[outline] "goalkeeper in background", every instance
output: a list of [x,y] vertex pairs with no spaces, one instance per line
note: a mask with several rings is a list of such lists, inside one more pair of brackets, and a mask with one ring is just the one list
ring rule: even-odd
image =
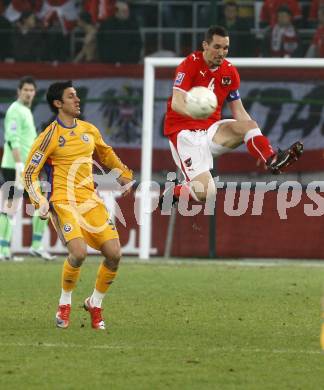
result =
[[[22,173],[27,156],[37,135],[33,117],[31,110],[31,106],[36,93],[36,83],[32,77],[26,76],[19,81],[18,90],[18,99],[10,105],[6,113],[4,121],[4,150],[1,164],[2,174],[5,182],[15,182],[14,186],[10,186],[8,194],[3,193],[3,204],[0,215],[0,260],[9,260],[22,261],[23,258],[12,256],[10,247],[13,229],[12,223],[17,207],[17,203],[13,198],[16,191],[15,199],[23,194],[23,190]],[[53,260],[56,256],[52,256],[43,249],[42,244],[42,239],[44,231],[48,223],[48,220],[41,220],[36,212],[32,220],[33,231],[32,238],[32,245],[29,250],[30,255],[41,257],[46,260]]]

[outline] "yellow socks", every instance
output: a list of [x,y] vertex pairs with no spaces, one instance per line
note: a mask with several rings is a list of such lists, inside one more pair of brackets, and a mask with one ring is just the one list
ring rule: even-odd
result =
[[63,266],[62,275],[62,287],[60,299],[59,301],[59,305],[67,305],[67,304],[71,305],[71,298],[73,289],[74,289],[79,278],[80,272],[80,267],[76,268],[71,266],[68,261],[67,259],[66,259]]
[[73,290],[74,289],[79,277],[80,273],[80,267],[76,268],[71,266],[68,261],[67,259],[66,259],[63,266],[62,277],[62,289],[68,292]]
[[109,287],[115,278],[117,273],[110,270],[102,263],[99,267],[97,274],[96,284],[95,287],[97,291],[103,294],[106,293]]
[[94,291],[90,298],[90,302],[92,306],[101,308],[102,302],[103,299],[109,287],[115,278],[117,273],[118,272],[112,271],[109,269],[102,263],[99,267],[97,274],[97,277]]

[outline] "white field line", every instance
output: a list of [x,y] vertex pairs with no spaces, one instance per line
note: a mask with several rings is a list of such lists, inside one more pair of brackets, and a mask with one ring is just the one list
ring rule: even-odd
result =
[[233,259],[216,259],[212,260],[200,259],[168,259],[154,258],[147,260],[142,261],[137,259],[127,258],[121,260],[126,264],[157,265],[159,266],[168,265],[188,265],[199,266],[210,265],[221,266],[260,267],[302,267],[310,268],[308,267],[323,268],[324,266],[324,260],[310,260],[276,259],[239,259],[241,260]]
[[[174,258],[166,259],[158,257],[147,260],[141,260],[137,258],[127,257],[122,257],[122,263],[127,264],[135,264],[153,266],[173,265],[178,266],[184,265],[191,266],[207,266],[214,265],[212,266],[245,267],[286,267],[309,268],[324,268],[324,260],[318,260],[314,259],[310,260],[302,259],[260,259],[255,258],[237,259],[223,259],[221,258],[212,260],[208,259],[184,259]],[[21,264],[28,263],[44,263],[44,260],[38,260],[34,258],[26,257],[24,262]],[[89,263],[98,263],[102,258],[95,256],[89,256],[86,261]],[[66,258],[62,256],[57,259],[55,263],[63,262]],[[2,264],[8,264],[8,261],[0,261],[0,268]]]
[[[138,350],[140,349],[145,350],[168,351],[183,351],[185,348],[163,347],[149,345],[139,346],[137,345],[131,346],[106,345],[108,344],[97,345],[71,344],[63,343],[43,343],[0,343],[1,347],[25,348],[29,347],[36,348],[52,348],[79,349],[108,350]],[[322,350],[305,350],[283,349],[274,349],[252,348],[217,347],[206,349],[204,351],[208,352],[239,353],[249,353],[282,354],[295,354],[299,355],[316,354],[322,354]],[[189,353],[190,348],[187,348]]]

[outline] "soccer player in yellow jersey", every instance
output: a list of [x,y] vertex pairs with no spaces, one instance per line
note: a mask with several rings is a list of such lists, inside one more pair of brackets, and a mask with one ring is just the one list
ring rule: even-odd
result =
[[[97,195],[95,191],[92,173],[92,155],[95,150],[102,164],[110,169],[117,169],[120,175],[118,180],[121,185],[127,185],[132,181],[133,175],[131,170],[121,162],[111,147],[105,144],[99,131],[94,125],[78,119],[80,112],[80,100],[71,82],[70,81],[51,84],[47,92],[47,100],[51,109],[57,116],[55,121],[50,124],[36,140],[28,157],[23,174],[25,186],[33,203],[38,207],[40,216],[46,218],[50,215],[59,236],[68,249],[69,254],[63,266],[61,295],[56,316],[56,325],[60,328],[68,328],[71,305],[71,296],[80,274],[80,268],[86,257],[86,244],[100,251],[105,258],[99,267],[94,290],[91,296],[85,300],[84,307],[90,314],[93,329],[105,329],[101,306],[104,295],[115,278],[121,254],[118,234],[101,199]],[[46,171],[52,188],[46,199],[42,194],[39,188],[38,176],[43,167]]]

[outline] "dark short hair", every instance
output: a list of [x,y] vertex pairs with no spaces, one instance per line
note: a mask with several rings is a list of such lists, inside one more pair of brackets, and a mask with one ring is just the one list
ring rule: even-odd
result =
[[33,77],[31,76],[26,76],[22,77],[19,81],[18,85],[18,89],[22,89],[25,84],[32,84],[35,88],[36,90],[37,86],[36,88],[36,83]]
[[48,89],[47,92],[46,98],[49,106],[52,112],[53,112],[58,115],[58,109],[54,104],[54,100],[58,100],[62,101],[63,94],[65,89],[72,87],[72,82],[73,81],[69,80],[68,81],[58,82],[51,84]]
[[291,16],[292,16],[292,12],[289,6],[285,4],[281,5],[277,10],[277,14],[280,13],[286,13],[290,15]]
[[227,37],[229,36],[228,32],[225,28],[221,26],[217,26],[213,25],[214,26],[210,26],[205,35],[205,42],[206,40],[209,44],[212,40],[214,35],[218,35],[223,37]]

